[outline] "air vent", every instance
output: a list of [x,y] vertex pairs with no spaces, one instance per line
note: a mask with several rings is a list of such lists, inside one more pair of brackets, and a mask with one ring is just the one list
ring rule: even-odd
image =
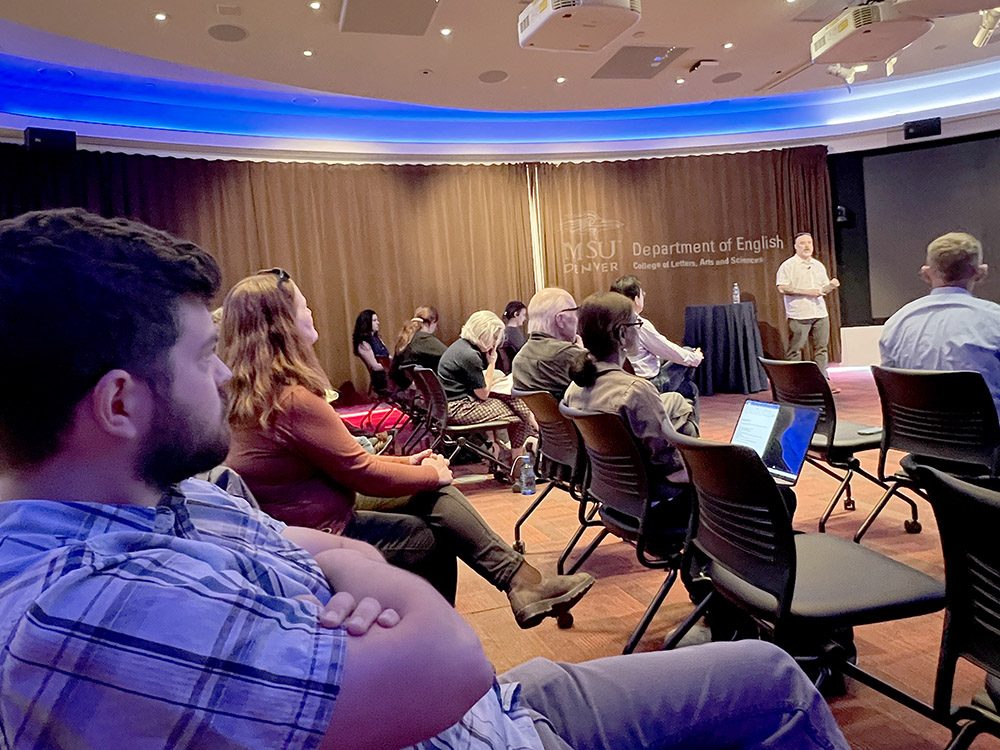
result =
[[573,8],[579,5],[578,0],[553,0],[551,4],[554,11],[568,8]]
[[871,25],[881,20],[881,15],[878,6],[870,5],[853,8],[852,13],[855,27],[858,28]]
[[217,8],[217,13],[222,16],[238,16],[242,15],[242,7],[235,5],[226,5],[220,4],[216,6]]

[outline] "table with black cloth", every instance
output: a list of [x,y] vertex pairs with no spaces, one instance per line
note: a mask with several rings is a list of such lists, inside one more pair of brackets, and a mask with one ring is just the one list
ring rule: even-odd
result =
[[690,347],[701,347],[705,360],[695,370],[692,379],[704,396],[720,392],[748,394],[766,389],[769,385],[766,375],[757,358],[764,355],[754,302],[747,303],[686,306],[684,344]]

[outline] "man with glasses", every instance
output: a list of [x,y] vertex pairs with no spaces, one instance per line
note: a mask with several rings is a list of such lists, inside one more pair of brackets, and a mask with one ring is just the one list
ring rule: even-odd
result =
[[513,385],[515,389],[529,391],[545,391],[551,393],[557,400],[561,400],[570,381],[569,372],[570,364],[583,351],[577,335],[577,305],[571,294],[561,288],[549,287],[538,292],[530,299],[528,307],[528,340],[514,358],[512,368]]
[[610,291],[622,294],[631,300],[637,317],[637,334],[634,338],[635,342],[626,353],[635,375],[651,381],[660,393],[678,393],[683,396],[689,406],[689,410],[682,408],[685,413],[671,413],[673,421],[682,421],[689,418],[693,425],[698,425],[698,389],[691,379],[694,369],[702,363],[704,356],[700,349],[690,349],[676,344],[660,334],[652,322],[642,316],[645,306],[645,293],[638,279],[633,274],[618,278],[612,285]]

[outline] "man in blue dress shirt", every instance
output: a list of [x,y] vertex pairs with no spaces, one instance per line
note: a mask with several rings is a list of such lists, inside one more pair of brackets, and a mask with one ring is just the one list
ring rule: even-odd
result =
[[927,248],[926,264],[921,267],[920,275],[931,287],[931,293],[905,305],[886,322],[879,343],[882,362],[885,366],[921,370],[970,370],[982,373],[1000,414],[1000,304],[972,296],[973,287],[987,275],[988,267],[982,261],[982,245],[976,238],[967,233],[953,232],[934,239]]

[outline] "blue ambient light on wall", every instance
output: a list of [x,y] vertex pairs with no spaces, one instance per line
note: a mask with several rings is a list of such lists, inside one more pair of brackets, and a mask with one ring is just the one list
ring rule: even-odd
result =
[[242,88],[158,79],[61,66],[0,54],[0,112],[31,118],[195,133],[394,144],[540,144],[620,142],[781,132],[859,123],[859,129],[876,119],[909,117],[949,106],[972,106],[982,111],[1000,108],[1000,64],[983,64],[906,78],[890,79],[847,88],[830,88],[794,94],[632,109],[546,112],[491,112],[433,107],[273,87],[254,89],[252,81]]

